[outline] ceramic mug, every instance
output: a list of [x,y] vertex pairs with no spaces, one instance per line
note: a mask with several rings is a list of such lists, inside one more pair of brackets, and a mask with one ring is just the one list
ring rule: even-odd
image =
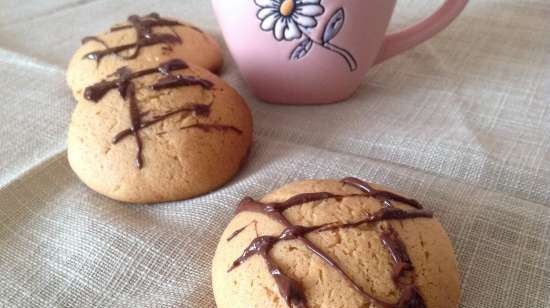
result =
[[451,23],[454,18],[461,13],[469,0],[448,0],[429,18],[401,32],[385,35],[390,20],[395,8],[396,0],[212,0],[214,8],[226,42],[246,82],[260,99],[274,103],[301,104],[316,104],[337,102],[350,97],[360,85],[364,76],[370,67],[407,50],[432,37]]

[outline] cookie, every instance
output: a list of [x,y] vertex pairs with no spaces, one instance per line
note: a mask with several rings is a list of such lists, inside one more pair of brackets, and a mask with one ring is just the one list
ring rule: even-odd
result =
[[85,88],[72,115],[68,137],[68,157],[70,165],[80,179],[92,189],[110,198],[126,202],[147,203],[186,199],[208,192],[226,183],[239,169],[245,160],[252,141],[252,120],[250,110],[240,95],[222,80],[205,69],[176,59],[140,70],[123,67],[109,73],[106,79],[92,84]]
[[89,85],[104,78],[120,67],[126,66],[133,70],[140,70],[157,65],[173,58],[182,59],[189,63],[203,67],[213,72],[219,71],[223,63],[223,58],[221,50],[217,42],[208,34],[195,26],[171,19],[164,18],[155,13],[143,16],[131,15],[126,22],[112,27],[108,31],[98,35],[84,38],[81,47],[76,51],[69,64],[66,77],[68,85],[76,96],[80,96],[83,89]]
[[363,308],[368,307],[407,307],[450,308],[457,307],[460,293],[457,266],[451,243],[446,233],[431,211],[425,210],[417,201],[403,197],[381,187],[355,178],[349,178],[342,180],[311,180],[289,184],[269,194],[259,201],[248,198],[243,199],[237,208],[236,215],[222,235],[213,260],[212,277],[213,290],[218,308],[285,307]]

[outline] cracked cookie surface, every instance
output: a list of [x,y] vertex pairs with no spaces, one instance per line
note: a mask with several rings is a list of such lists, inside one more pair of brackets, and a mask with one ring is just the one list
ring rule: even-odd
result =
[[[406,307],[457,308],[460,291],[457,266],[452,246],[443,228],[431,212],[423,209],[416,201],[393,194],[374,184],[363,186],[350,184],[365,183],[358,180],[309,180],[289,184],[267,195],[259,201],[245,198],[238,208],[236,217],[231,221],[220,239],[213,262],[212,277],[214,294],[218,308],[278,307],[343,308]],[[318,249],[317,255],[311,247]]]
[[222,80],[205,69],[176,59],[139,70],[123,67],[107,74],[103,81],[97,80],[82,89],[69,127],[68,158],[72,168],[84,183],[94,190],[113,199],[128,202],[147,203],[186,199],[208,192],[226,183],[240,168],[247,156],[252,140],[252,119],[249,109],[240,95]]

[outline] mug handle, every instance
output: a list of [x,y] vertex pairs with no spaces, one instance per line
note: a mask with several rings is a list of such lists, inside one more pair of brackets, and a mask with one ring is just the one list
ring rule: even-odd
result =
[[403,52],[414,47],[423,42],[431,38],[444,29],[461,13],[467,4],[469,0],[447,0],[433,15],[415,25],[400,32],[394,33],[386,36],[383,42],[382,46],[378,55],[373,64],[378,64]]

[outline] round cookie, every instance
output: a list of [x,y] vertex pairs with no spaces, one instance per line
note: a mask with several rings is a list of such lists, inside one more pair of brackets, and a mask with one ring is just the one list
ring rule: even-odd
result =
[[239,308],[262,307],[278,308],[293,307],[345,308],[404,307],[457,308],[460,293],[457,266],[451,243],[446,233],[431,211],[423,210],[419,203],[355,178],[340,180],[311,180],[289,184],[257,201],[247,197],[239,204],[236,215],[222,235],[213,260],[212,277],[213,290],[218,308]]
[[83,38],[81,47],[76,51],[71,60],[67,72],[67,82],[75,96],[81,96],[81,91],[87,86],[104,78],[120,67],[127,66],[133,70],[141,70],[161,63],[173,58],[178,58],[215,72],[221,68],[223,61],[221,49],[216,41],[208,34],[194,26],[171,19],[166,19],[155,13],[139,17],[135,15],[130,16],[127,22],[114,26],[108,31],[93,37]]
[[246,104],[236,91],[215,75],[200,67],[191,65],[176,59],[138,72],[125,67],[110,73],[111,77],[86,88],[73,113],[69,129],[68,144],[68,157],[70,165],[82,181],[94,190],[113,199],[128,202],[147,203],[186,199],[208,192],[222,185],[234,176],[246,159],[252,140],[252,120],[250,112]]

